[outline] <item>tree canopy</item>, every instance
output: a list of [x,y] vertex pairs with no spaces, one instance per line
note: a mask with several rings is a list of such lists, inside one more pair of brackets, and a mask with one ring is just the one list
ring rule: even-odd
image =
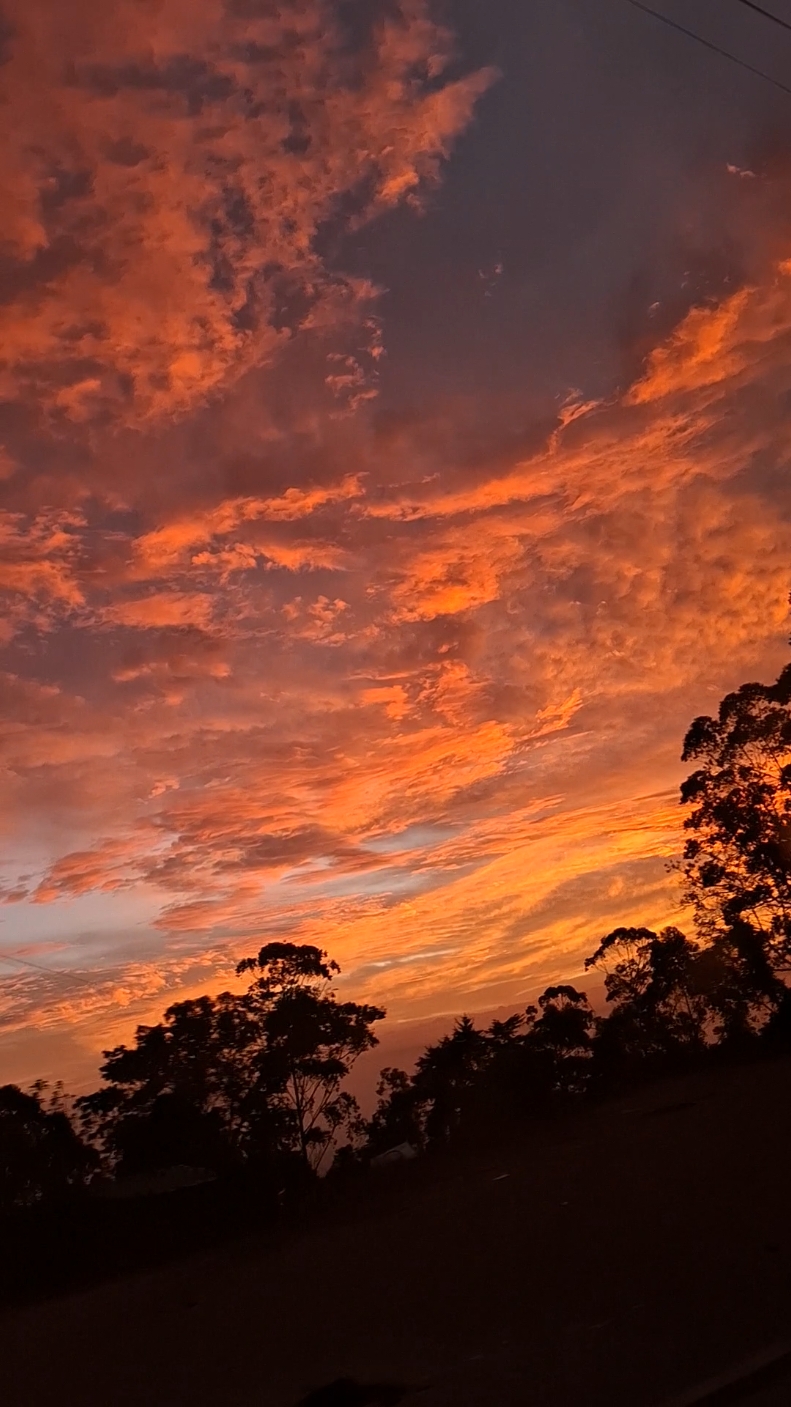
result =
[[256,1088],[278,1126],[280,1140],[313,1168],[319,1168],[328,1149],[342,1132],[353,1138],[362,1129],[356,1100],[340,1087],[359,1056],[379,1043],[372,1026],[385,1017],[385,1011],[377,1006],[338,1001],[332,986],[333,975],[341,970],[322,951],[312,946],[272,942],[238,965],[237,973],[256,973],[243,1003],[259,1037],[254,1063]]
[[337,1000],[331,981],[340,968],[315,946],[271,942],[238,965],[238,974],[253,974],[247,992],[195,999],[171,1005],[158,1025],[137,1028],[134,1045],[107,1050],[101,1072],[105,1084],[99,1091],[78,1101],[84,1123],[123,1173],[161,1167],[177,1160],[223,1171],[242,1165],[294,1159],[313,1172],[341,1136],[354,1137],[360,1124],[356,1100],[340,1087],[359,1056],[378,1043],[372,1026],[386,1015],[381,1008]]
[[21,1206],[30,1207],[42,1201],[61,1198],[82,1185],[97,1165],[97,1155],[79,1137],[70,1120],[59,1090],[46,1099],[46,1086],[40,1083],[27,1093],[12,1085],[0,1086],[0,1213]]
[[772,968],[780,972],[791,968],[791,664],[772,685],[749,683],[722,699],[717,717],[699,717],[691,724],[684,741],[683,760],[699,764],[682,785],[681,798],[688,811],[684,824],[688,834],[682,862],[687,898],[693,908],[699,934],[711,941],[736,923],[748,924],[759,936]]

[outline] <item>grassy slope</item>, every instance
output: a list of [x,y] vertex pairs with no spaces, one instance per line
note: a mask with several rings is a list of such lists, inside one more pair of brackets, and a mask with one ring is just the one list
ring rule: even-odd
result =
[[430,1383],[415,1407],[572,1407],[646,1407],[791,1332],[791,1061],[779,1061],[731,1071],[715,1071],[652,1087],[511,1143],[370,1178],[354,1201],[347,1196],[319,1223],[265,1238],[255,1235],[192,1259],[66,1298],[5,1313],[0,1321],[0,1379],[5,1379],[4,1399],[16,1406],[151,1407],[289,1407],[305,1388],[344,1373]]

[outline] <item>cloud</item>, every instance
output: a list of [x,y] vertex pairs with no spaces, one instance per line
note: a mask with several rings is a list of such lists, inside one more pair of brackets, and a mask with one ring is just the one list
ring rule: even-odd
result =
[[80,515],[44,510],[32,518],[22,513],[0,510],[0,597],[5,605],[0,630],[0,641],[9,642],[26,623],[34,623],[40,629],[52,628],[56,621],[72,615],[84,606],[84,594],[79,582],[78,560],[81,552],[80,528],[85,525]]
[[477,609],[499,598],[503,576],[522,561],[523,551],[519,538],[507,524],[490,523],[483,539],[478,524],[460,527],[436,536],[429,547],[413,554],[401,578],[391,586],[390,595],[395,617],[406,621],[434,619],[441,616],[454,616]]
[[64,896],[77,896],[97,890],[111,891],[129,884],[129,858],[134,849],[133,841],[109,840],[92,850],[76,851],[61,857],[50,869],[46,877],[33,892],[34,903],[47,903]]
[[135,600],[125,601],[108,608],[107,619],[114,624],[143,629],[170,627],[193,627],[206,630],[212,625],[213,603],[210,596],[197,593],[188,594],[175,592],[154,594]]
[[333,330],[368,317],[372,286],[328,267],[318,251],[318,234],[333,222],[361,223],[403,202],[416,202],[471,119],[476,101],[495,78],[488,69],[449,81],[450,36],[430,19],[424,0],[374,7],[368,33],[354,45],[335,6],[324,0],[287,0],[277,8],[212,0],[186,6],[182,0],[75,0],[66,17],[59,0],[5,0],[8,33],[2,74],[5,122],[0,157],[0,189],[4,213],[0,270],[3,310],[0,395],[44,407],[56,422],[144,422],[185,412],[276,354],[298,329]]
[[[776,495],[767,499],[740,477],[747,456],[782,456],[788,443],[784,417],[764,415],[769,383],[785,379],[783,306],[791,313],[787,277],[781,269],[772,288],[743,291],[727,309],[694,310],[632,389],[610,402],[563,413],[560,427],[531,458],[456,488],[451,464],[441,479],[428,478],[415,513],[381,516],[387,465],[370,491],[363,468],[321,487],[301,486],[263,497],[225,498],[128,537],[128,557],[111,602],[100,607],[94,580],[74,576],[85,610],[73,629],[118,631],[121,654],[110,675],[118,687],[133,690],[138,736],[128,755],[130,796],[106,766],[106,787],[148,825],[128,851],[82,848],[49,871],[39,897],[83,890],[84,883],[150,884],[174,895],[161,922],[182,932],[220,926],[247,904],[271,903],[279,885],[303,879],[316,895],[355,875],[366,893],[398,874],[404,894],[450,871],[489,864],[480,831],[497,815],[520,815],[528,792],[572,815],[569,788],[635,786],[637,736],[646,733],[638,698],[650,698],[654,722],[639,745],[647,789],[667,778],[692,701],[687,691],[712,686],[783,634],[791,527]],[[343,595],[278,586],[256,566],[272,564],[327,574],[344,565]],[[157,697],[170,706],[167,744],[153,703]],[[426,829],[425,845],[395,840],[416,826]],[[162,645],[125,645],[124,635],[162,637]],[[435,827],[452,826],[454,850],[431,836]],[[37,745],[64,760],[50,730]],[[126,728],[121,702],[108,733]],[[209,654],[197,641],[208,633],[217,643]],[[331,936],[332,914],[315,898]]]
[[358,498],[363,493],[359,475],[348,475],[337,485],[317,486],[305,489],[291,486],[283,494],[266,499],[244,498],[229,499],[199,514],[176,518],[138,538],[134,545],[134,575],[155,576],[169,568],[195,560],[195,551],[220,541],[232,543],[235,535],[258,522],[293,523],[310,516],[329,505]]
[[[341,415],[327,377],[347,396],[366,395],[380,360],[369,285],[330,268],[339,232],[397,203],[420,199],[491,75],[450,80],[450,42],[417,3],[383,8],[378,25],[342,44],[336,6],[240,7],[82,3],[20,7],[8,80],[13,123],[2,170],[16,191],[5,234],[11,323],[3,394],[17,398],[2,475],[0,816],[4,827],[4,931],[29,940],[57,919],[69,933],[68,957],[88,984],[78,996],[31,972],[6,989],[4,1020],[64,1024],[92,1046],[174,994],[225,985],[234,960],[268,934],[321,943],[341,959],[346,979],[402,1017],[515,1001],[545,980],[571,974],[612,923],[679,919],[678,893],[664,866],[680,846],[679,747],[686,724],[749,674],[771,677],[785,660],[790,540],[791,267],[787,263],[685,313],[623,388],[559,398],[557,419],[515,439],[486,400],[465,409],[434,403],[401,418],[361,400],[355,415]],[[145,932],[128,921],[114,951],[97,956],[78,917],[99,897],[123,917],[145,895]],[[47,425],[16,433],[34,396],[47,409]],[[48,105],[37,113],[33,55],[40,55]]]

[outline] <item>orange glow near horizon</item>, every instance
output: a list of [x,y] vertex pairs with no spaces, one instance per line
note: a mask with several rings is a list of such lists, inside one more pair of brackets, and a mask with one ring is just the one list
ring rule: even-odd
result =
[[539,438],[506,454],[491,423],[474,454],[464,452],[445,398],[412,414],[378,414],[386,326],[375,281],[339,273],[322,252],[334,221],[356,231],[426,197],[497,76],[490,67],[451,76],[452,43],[421,0],[404,0],[353,61],[341,43],[325,0],[279,7],[276,17],[210,0],[79,0],[66,17],[58,0],[14,1],[6,89],[12,111],[0,171],[17,294],[4,305],[0,397],[9,411],[0,458],[0,554],[4,852],[0,956],[11,956],[0,990],[1,1033],[10,1047],[37,1032],[30,1059],[88,1060],[181,996],[229,986],[234,961],[271,935],[318,943],[341,962],[344,985],[404,1021],[519,1002],[550,980],[575,974],[608,926],[679,919],[679,896],[667,864],[680,849],[679,752],[685,725],[747,676],[773,674],[785,660],[791,519],[745,472],[786,465],[791,447],[791,262],[767,261],[760,278],[684,313],[628,384],[604,398],[571,397]]

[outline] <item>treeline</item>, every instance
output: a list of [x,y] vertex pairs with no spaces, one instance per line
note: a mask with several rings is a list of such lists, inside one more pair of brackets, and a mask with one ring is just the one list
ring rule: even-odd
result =
[[252,974],[247,992],[199,998],[171,1005],[159,1024],[137,1028],[134,1044],[105,1051],[100,1090],[75,1100],[69,1110],[60,1091],[50,1099],[42,1086],[26,1094],[11,1085],[0,1089],[0,1207],[29,1206],[45,1198],[68,1197],[97,1177],[138,1178],[183,1164],[230,1180],[242,1173],[262,1187],[292,1190],[316,1177],[340,1141],[359,1143],[365,1131],[356,1100],[341,1087],[358,1056],[378,1043],[372,1027],[386,1015],[379,1007],[338,1000],[331,984],[339,966],[314,946],[272,942],[238,965],[237,974]]
[[687,839],[678,867],[694,920],[694,938],[672,928],[617,928],[604,938],[585,964],[603,972],[608,1011],[595,1014],[584,993],[569,985],[549,986],[535,1005],[481,1030],[465,1015],[448,1035],[424,1050],[413,1072],[383,1069],[373,1118],[365,1121],[344,1083],[357,1058],[378,1043],[374,1027],[386,1015],[380,1007],[339,1000],[333,985],[339,967],[315,946],[271,942],[238,966],[250,979],[247,992],[176,1003],[155,1026],[137,1028],[134,1043],[105,1052],[101,1089],[70,1104],[39,1086],[26,1093],[11,1085],[0,1089],[0,1210],[71,1198],[97,1178],[149,1174],[181,1163],[285,1193],[311,1184],[330,1164],[336,1175],[404,1142],[426,1151],[491,1132],[509,1121],[534,1117],[642,1080],[725,1055],[791,1049],[791,994],[785,980],[791,963],[791,665],[773,685],[747,684],[723,700],[717,718],[697,718],[687,733],[682,757],[696,766],[682,787]]

